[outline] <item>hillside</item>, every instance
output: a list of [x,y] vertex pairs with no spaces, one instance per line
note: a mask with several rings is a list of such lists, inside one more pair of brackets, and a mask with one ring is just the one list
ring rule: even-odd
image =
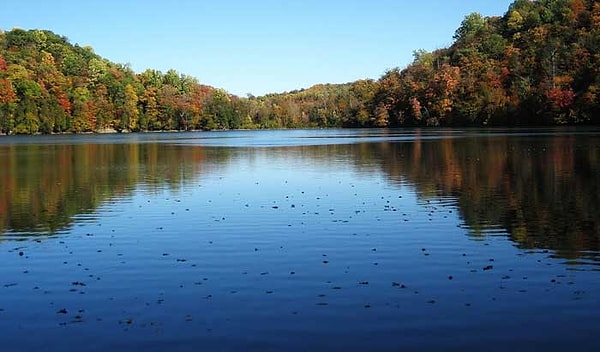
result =
[[404,70],[390,70],[379,80],[380,89],[374,102],[376,114],[387,120],[389,125],[421,124],[458,126],[465,125],[538,125],[600,123],[600,3],[593,0],[516,0],[502,17],[483,17],[475,13],[467,16],[454,35],[455,42],[451,47],[430,53],[421,51],[416,52],[414,62]]
[[0,134],[22,134],[78,132],[261,128],[447,126],[595,124],[600,123],[600,3],[592,0],[516,0],[502,17],[483,17],[476,13],[466,16],[454,37],[455,41],[450,47],[430,52],[418,50],[414,54],[414,62],[404,69],[397,68],[385,72],[379,80],[364,80],[338,85],[322,84],[303,90],[263,96],[242,98],[228,94],[225,90],[202,85],[195,78],[170,70],[165,73],[156,70],[134,73],[128,65],[113,63],[94,53],[93,49],[71,44],[67,39],[47,30],[13,30],[0,33]]

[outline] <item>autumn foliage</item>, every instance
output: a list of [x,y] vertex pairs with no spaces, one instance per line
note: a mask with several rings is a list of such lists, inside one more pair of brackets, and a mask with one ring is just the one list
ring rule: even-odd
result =
[[222,90],[200,84],[197,79],[171,70],[164,72],[153,70],[136,73],[127,65],[115,64],[95,54],[91,48],[70,44],[67,39],[48,31],[15,29],[0,33],[0,134],[112,131],[136,131],[265,128],[445,126],[600,124],[600,3],[593,0],[515,0],[502,17],[484,17],[476,13],[467,15],[456,32],[452,46],[430,52],[420,50],[414,51],[414,61],[404,69],[397,68],[386,71],[378,80],[363,80],[342,84],[323,84],[300,90],[257,97],[237,97]]

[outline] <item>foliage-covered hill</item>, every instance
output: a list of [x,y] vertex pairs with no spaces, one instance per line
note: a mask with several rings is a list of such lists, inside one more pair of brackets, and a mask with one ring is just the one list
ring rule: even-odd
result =
[[589,124],[600,124],[600,3],[593,0],[516,0],[503,17],[483,17],[475,12],[467,16],[455,33],[455,42],[449,47],[432,52],[416,51],[414,62],[404,69],[390,69],[378,81],[364,80],[338,85],[319,85],[303,90],[257,97],[239,98],[224,91],[200,84],[195,78],[170,70],[165,73],[151,69],[136,75],[127,65],[113,63],[95,54],[91,48],[73,45],[65,38],[48,31],[15,29],[0,33],[0,133],[50,133],[112,130],[125,131],[252,128],[337,127],[386,127],[440,125],[447,126]]
[[322,126],[348,126],[385,127],[439,125],[445,126],[595,124],[600,123],[600,2],[592,0],[516,0],[503,17],[484,17],[476,13],[466,16],[454,36],[455,41],[450,47],[430,52],[419,50],[414,52],[414,62],[402,70],[398,68],[387,71],[378,81],[359,81],[344,85],[318,85],[306,91],[267,96],[265,100],[279,108],[271,112],[276,116],[285,116],[293,121],[299,121]]
[[504,16],[485,18],[476,13],[467,16],[455,33],[455,42],[451,47],[430,53],[420,51],[415,53],[415,61],[404,70],[390,70],[379,80],[380,89],[375,100],[375,114],[391,125],[418,124],[465,125],[480,125],[484,124],[509,125],[529,124],[534,125],[590,123],[600,123],[600,2],[593,0],[517,0],[509,8]]
[[194,78],[171,71],[163,73],[151,69],[137,75],[126,65],[112,63],[95,54],[91,48],[70,44],[67,39],[48,31],[16,29],[0,34],[0,133],[38,133],[100,131],[105,129],[132,130],[184,129],[209,124],[211,121],[200,121],[201,108],[207,111],[221,105],[220,100],[229,101],[229,96],[223,91],[200,85]]

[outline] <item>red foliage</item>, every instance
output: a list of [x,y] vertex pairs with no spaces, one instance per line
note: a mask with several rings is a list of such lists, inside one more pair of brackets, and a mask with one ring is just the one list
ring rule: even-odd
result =
[[67,114],[70,113],[71,109],[71,104],[67,96],[62,91],[61,94],[58,95],[57,98],[59,104]]
[[421,114],[421,111],[422,107],[420,102],[419,101],[416,97],[413,97],[411,103],[412,111],[414,116],[418,118],[420,118]]
[[502,67],[501,72],[501,76],[502,80],[506,81],[507,80],[510,78],[511,73],[510,69],[506,67]]
[[6,72],[8,69],[8,65],[6,61],[2,55],[0,53],[0,72]]
[[561,89],[557,87],[558,88],[553,88],[547,91],[546,94],[547,99],[549,100],[553,107],[556,107],[562,109],[566,108],[571,107],[574,101],[575,94],[571,89],[565,90]]

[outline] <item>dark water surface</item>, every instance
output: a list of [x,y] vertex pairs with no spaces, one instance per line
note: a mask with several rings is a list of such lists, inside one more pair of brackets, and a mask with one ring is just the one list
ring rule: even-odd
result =
[[600,129],[550,129],[546,130],[355,130],[277,131],[123,135],[0,137],[0,351],[66,351],[363,350],[600,350]]

